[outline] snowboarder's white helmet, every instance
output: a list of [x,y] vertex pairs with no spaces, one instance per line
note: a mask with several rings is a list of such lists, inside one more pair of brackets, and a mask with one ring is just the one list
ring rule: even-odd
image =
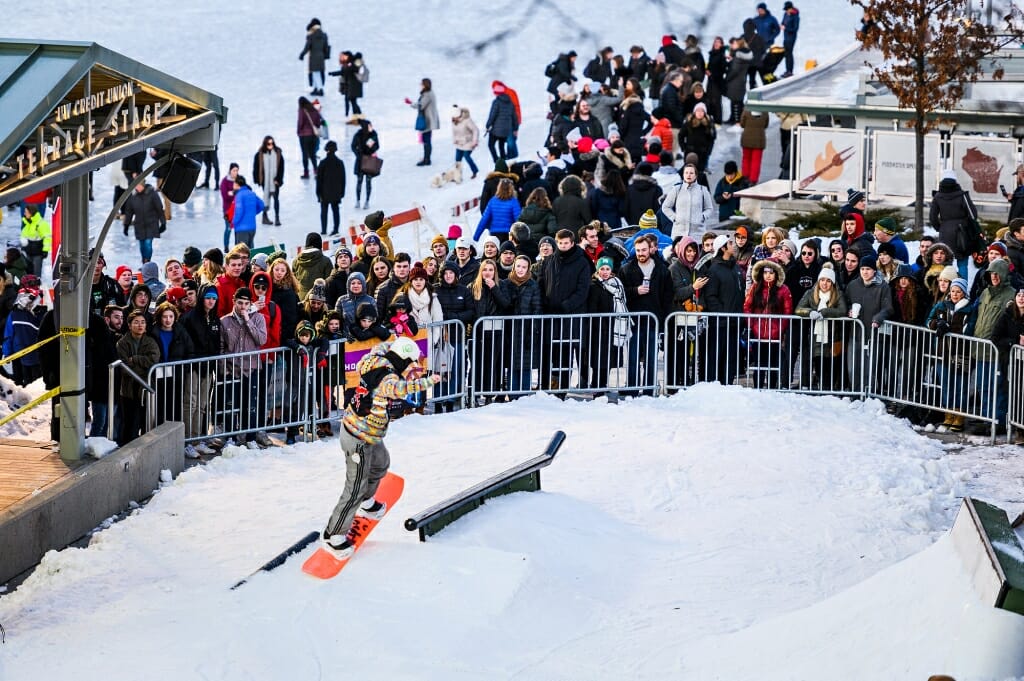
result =
[[421,357],[421,352],[419,346],[412,339],[402,336],[393,341],[390,347],[390,351],[400,358],[413,362],[417,361]]

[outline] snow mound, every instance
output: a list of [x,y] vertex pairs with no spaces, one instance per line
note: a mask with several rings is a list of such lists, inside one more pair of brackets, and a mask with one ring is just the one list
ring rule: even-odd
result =
[[[951,524],[962,483],[943,460],[943,445],[922,439],[905,423],[886,415],[882,405],[700,385],[670,398],[578,403],[541,395],[453,414],[408,417],[395,423],[388,439],[393,469],[408,481],[403,499],[341,578],[315,583],[298,570],[300,556],[232,593],[227,587],[326,520],[344,481],[344,462],[335,441],[255,452],[244,449],[184,472],[126,519],[97,534],[89,548],[50,553],[20,589],[0,600],[0,618],[12,634],[7,668],[16,679],[40,669],[77,672],[81,678],[123,678],[132,661],[161,660],[156,679],[202,674],[227,680],[374,674],[390,678],[624,678],[634,676],[640,663],[646,678],[667,678],[717,662],[702,652],[711,641],[743,641],[739,659],[759,661],[774,620],[828,622],[833,615],[813,608],[861,588],[860,601],[876,603],[875,618],[842,620],[864,659],[899,647],[892,635],[874,643],[878,620],[902,617],[901,602],[879,591],[900,577],[870,578],[933,544]],[[544,492],[496,498],[423,544],[402,528],[401,519],[541,451],[556,428],[567,431],[567,443],[543,476]],[[941,635],[950,606],[933,590],[903,637],[911,642]],[[934,560],[938,573],[930,583],[938,589],[955,574]],[[73,643],[55,660],[48,643],[56,636]],[[927,661],[921,651],[907,668],[922,669]],[[362,654],[338,656],[337,641]],[[174,640],[178,655],[162,655],[167,640]],[[782,653],[773,659],[782,675],[787,659]]]

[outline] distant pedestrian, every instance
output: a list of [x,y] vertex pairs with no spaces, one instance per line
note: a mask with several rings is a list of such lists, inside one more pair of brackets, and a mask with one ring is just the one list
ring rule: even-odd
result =
[[784,16],[780,24],[783,30],[783,45],[785,52],[785,71],[782,77],[785,78],[793,75],[794,67],[794,49],[800,22],[799,10],[795,8],[792,2],[788,0],[783,5]]
[[319,132],[323,123],[320,114],[310,101],[304,97],[298,97],[297,134],[302,155],[302,161],[303,173],[300,179],[310,179],[308,163],[312,163],[313,172],[316,173],[318,161],[317,156],[317,151],[319,144]]
[[415,165],[420,166],[431,166],[432,140],[432,132],[440,128],[439,117],[435,95],[432,89],[431,79],[423,78],[421,82],[421,90],[416,103],[406,97],[405,102],[417,110],[417,116],[415,126],[420,135],[423,151],[423,158]]
[[317,168],[316,181],[316,195],[320,205],[321,234],[326,234],[328,208],[330,208],[333,219],[333,228],[331,235],[339,234],[340,218],[340,204],[345,194],[346,183],[345,174],[345,167],[343,161],[336,156],[337,144],[334,140],[329,140],[325,146],[326,156]]
[[273,224],[280,226],[279,209],[279,193],[284,177],[284,158],[273,137],[268,135],[264,138],[263,143],[255,155],[253,161],[253,179],[256,185],[261,187],[263,191],[264,203],[262,219],[262,224],[267,225],[272,224],[268,216],[269,205],[272,201],[275,218]]
[[466,161],[472,174],[470,179],[475,179],[479,170],[471,155],[479,143],[479,130],[476,124],[471,118],[469,110],[465,106],[454,105],[452,111],[452,138],[455,149],[455,162],[457,166],[462,160]]
[[305,45],[299,56],[300,61],[308,55],[308,81],[311,88],[310,94],[314,96],[324,96],[325,64],[330,56],[330,46],[327,34],[322,30],[320,20],[314,17],[306,26],[307,33]]
[[379,141],[377,133],[374,129],[372,123],[366,119],[359,119],[359,129],[353,137],[350,150],[355,154],[354,171],[357,179],[356,190],[356,201],[355,208],[360,208],[360,198],[364,180],[366,185],[365,202],[362,208],[369,208],[370,198],[372,191],[372,181],[376,175],[367,173],[363,166],[362,159],[367,156],[376,157],[379,150]]

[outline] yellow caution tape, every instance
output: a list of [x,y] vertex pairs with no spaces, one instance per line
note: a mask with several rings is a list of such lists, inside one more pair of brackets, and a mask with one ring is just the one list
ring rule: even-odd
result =
[[[62,327],[61,333],[38,342],[6,357],[0,358],[0,365],[7,364],[28,354],[36,350],[46,344],[59,338],[73,336],[81,336],[85,334],[85,329],[77,329],[73,327]],[[66,334],[64,330],[70,330]]]
[[43,402],[51,399],[60,393],[60,386],[44,393],[27,404],[0,419],[0,426],[2,426]]

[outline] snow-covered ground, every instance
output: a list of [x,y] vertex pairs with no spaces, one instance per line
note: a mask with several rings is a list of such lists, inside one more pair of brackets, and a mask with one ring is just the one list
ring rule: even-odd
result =
[[[300,557],[232,592],[230,585],[326,519],[344,478],[344,463],[335,441],[257,452],[234,450],[206,466],[189,469],[134,515],[96,535],[88,548],[51,552],[21,588],[0,600],[0,618],[8,632],[0,679],[73,674],[82,679],[275,679],[286,678],[493,679],[753,678],[804,679],[924,678],[937,670],[963,678],[997,678],[1024,671],[1004,662],[985,643],[1024,635],[1024,619],[977,603],[943,534],[972,482],[967,473],[955,472],[941,446],[885,414],[883,405],[701,386],[671,398],[630,400],[620,404],[562,402],[546,395],[460,413],[408,418],[396,423],[389,438],[394,470],[407,478],[405,496],[345,573],[329,583],[316,582],[299,572]],[[544,492],[497,499],[421,545],[400,519],[540,451],[559,427],[569,435],[563,450],[543,474]]]
[[[88,548],[49,553],[32,576],[0,603],[8,643],[0,648],[0,678],[173,679],[383,678],[388,679],[921,679],[938,672],[969,680],[1024,675],[1024,664],[987,648],[997,641],[1024,639],[1024,619],[977,602],[944,535],[964,494],[978,495],[1016,513],[1024,509],[1024,468],[1014,447],[947,449],[885,414],[881,405],[703,385],[671,398],[577,404],[539,395],[508,405],[399,421],[388,438],[394,469],[408,480],[404,498],[341,578],[315,583],[297,570],[300,558],[232,593],[228,586],[325,520],[343,483],[344,465],[335,440],[266,451],[231,450],[206,466],[190,469],[125,520],[95,535]],[[257,0],[235,7],[191,1],[131,8],[105,0],[89,4],[53,0],[4,15],[4,33],[11,37],[92,40],[223,96],[231,111],[221,144],[221,167],[238,160],[246,174],[262,135],[273,134],[284,148],[288,167],[282,198],[283,228],[259,228],[257,242],[284,241],[291,252],[319,222],[311,183],[299,180],[294,101],[305,92],[305,65],[297,60],[309,17],[319,16],[335,50],[362,50],[373,73],[362,105],[380,132],[385,165],[370,207],[392,213],[422,203],[435,226],[447,226],[451,206],[480,192],[477,182],[431,190],[428,179],[452,159],[447,125],[437,134],[433,168],[414,168],[420,152],[404,97],[415,97],[421,76],[432,77],[443,117],[452,103],[466,104],[482,124],[495,77],[519,89],[526,119],[520,149],[531,154],[546,133],[543,67],[559,50],[578,49],[580,71],[589,53],[608,42],[623,53],[634,42],[654,53],[666,28],[685,36],[707,15],[703,38],[734,35],[755,2],[636,3],[544,1],[519,5],[386,1],[355,6]],[[544,477],[544,492],[497,499],[422,545],[401,527],[400,519],[539,451],[556,428],[568,432],[568,442]],[[860,14],[843,0],[804,4],[797,60],[826,60],[846,47]],[[219,196],[199,189],[156,244],[155,260],[221,243]],[[139,265],[136,243],[115,230],[104,248],[109,265]],[[323,106],[336,136],[346,134],[336,80],[330,80]],[[101,225],[112,191],[105,173],[99,172],[90,222]],[[739,134],[726,129],[715,146],[717,162],[736,155]],[[474,52],[472,44],[510,28],[508,43]],[[351,188],[342,219],[358,219]],[[0,238],[10,239],[16,228],[8,216],[0,227]],[[44,430],[45,418],[35,418],[18,434]],[[492,167],[483,147],[475,155],[484,171]]]

